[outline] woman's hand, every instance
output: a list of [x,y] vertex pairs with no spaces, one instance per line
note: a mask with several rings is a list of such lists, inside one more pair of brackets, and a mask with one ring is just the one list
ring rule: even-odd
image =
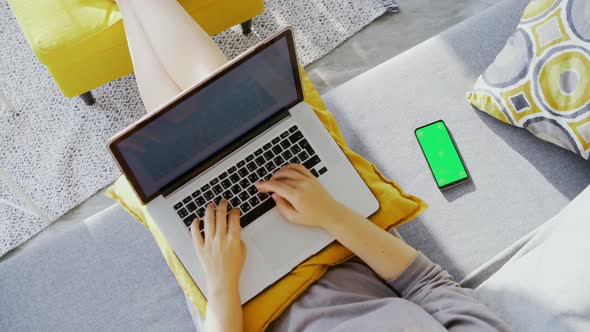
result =
[[208,293],[212,294],[222,291],[235,291],[239,290],[239,277],[243,267],[246,255],[246,249],[244,244],[241,240],[241,229],[239,219],[239,210],[233,208],[227,217],[228,202],[224,198],[216,209],[214,204],[210,203],[207,207],[204,219],[204,238],[199,230],[199,220],[196,218],[191,227],[192,236],[196,252],[204,268],[206,276],[208,289]]
[[273,193],[272,197],[275,201],[277,207],[283,216],[291,222],[298,224],[320,227],[324,229],[334,222],[338,220],[346,209],[330,195],[315,177],[304,166],[297,164],[290,164],[285,166],[276,172],[269,181],[262,181],[257,183],[256,186],[259,191],[265,193]]

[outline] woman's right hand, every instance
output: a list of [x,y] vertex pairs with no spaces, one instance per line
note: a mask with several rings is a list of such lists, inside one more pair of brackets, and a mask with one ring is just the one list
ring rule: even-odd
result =
[[277,207],[282,215],[291,222],[298,224],[318,227],[326,229],[332,223],[336,222],[341,216],[346,209],[330,195],[315,177],[304,166],[297,164],[290,164],[285,166],[273,174],[272,178],[268,181],[261,181],[256,184],[257,189],[263,193],[273,193],[272,197],[275,201]]

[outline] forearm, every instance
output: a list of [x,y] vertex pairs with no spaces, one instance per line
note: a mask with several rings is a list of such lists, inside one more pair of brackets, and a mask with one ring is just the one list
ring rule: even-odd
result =
[[382,279],[387,280],[393,279],[399,275],[407,268],[417,255],[417,251],[399,239],[380,228],[362,216],[347,207],[342,206],[341,213],[333,221],[325,225],[325,229],[336,238],[339,242],[350,250],[372,268]]
[[208,295],[207,309],[205,323],[205,332],[222,332],[229,331],[234,332],[242,331],[242,320],[243,322],[241,302],[239,295],[239,290],[237,286],[233,286],[227,287],[227,284],[225,288],[213,289]]

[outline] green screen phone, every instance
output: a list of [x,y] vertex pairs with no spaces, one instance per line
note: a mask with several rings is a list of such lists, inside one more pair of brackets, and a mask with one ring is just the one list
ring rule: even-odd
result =
[[469,180],[469,175],[446,125],[441,119],[437,121],[415,129],[415,134],[431,171],[439,189],[444,189]]

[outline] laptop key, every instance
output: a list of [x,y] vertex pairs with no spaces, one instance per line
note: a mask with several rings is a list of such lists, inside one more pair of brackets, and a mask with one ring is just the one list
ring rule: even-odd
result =
[[210,187],[210,185],[208,184],[206,184],[202,186],[200,190],[203,192],[207,191]]
[[221,182],[221,186],[225,189],[230,188],[232,184],[230,180],[229,179],[225,179]]
[[192,212],[196,210],[197,209],[197,205],[193,202],[190,202],[190,203],[186,205],[187,210],[190,212]]
[[227,172],[225,172],[221,173],[218,177],[221,181],[222,180],[226,178],[227,178],[228,174]]
[[303,161],[306,161],[309,157],[309,156],[306,151],[302,151],[302,152],[298,154],[298,158]]
[[233,173],[235,174],[230,175],[230,181],[233,183],[237,183],[240,179],[240,175],[239,177],[238,173]]
[[192,201],[192,200],[191,196],[187,196],[189,197],[185,197],[182,202],[186,204]]
[[214,197],[214,195],[212,191],[209,190],[205,192],[204,195],[203,195],[206,201],[211,201]]
[[265,151],[271,148],[272,146],[272,144],[270,143],[268,143],[263,146],[263,150],[265,150]]
[[275,155],[277,155],[281,153],[283,149],[280,145],[275,145],[277,146],[273,146],[272,150]]
[[223,187],[222,189],[221,185],[216,185],[216,186],[212,188],[212,190],[214,193],[215,194],[219,194],[223,191]]
[[195,201],[198,206],[202,206],[206,203],[205,199],[201,196],[199,196]]
[[258,181],[258,178],[263,177],[257,174],[258,173],[259,173],[261,169],[265,169],[261,167],[256,172],[257,173],[251,173],[253,174],[248,175],[248,180],[250,180],[250,183],[254,183],[254,182]]
[[238,195],[240,193],[241,189],[239,185],[237,184],[236,184],[231,188],[231,192],[232,191],[234,195]]
[[234,196],[232,192],[230,191],[232,190],[228,190],[224,192],[223,191],[222,197],[228,200],[229,200]]
[[280,142],[281,138],[280,140],[280,137],[275,137],[271,142],[272,144],[276,144]]
[[283,166],[281,165],[284,163],[284,159],[280,156],[277,156],[273,161],[274,161],[275,165],[277,165],[277,167]]
[[244,166],[246,162],[243,160],[241,160],[241,161],[237,163],[237,167],[239,168]]
[[247,161],[245,162],[249,162],[252,161],[255,157],[252,153],[251,155],[247,156],[245,160]]
[[327,172],[327,168],[325,167],[324,167],[319,170],[319,174],[321,175]]
[[254,196],[249,199],[248,203],[253,207],[259,204],[260,202],[256,196]]
[[285,150],[282,154],[281,156],[286,160],[290,160],[293,155],[289,150]]
[[297,154],[301,151],[301,148],[297,145],[295,145],[290,148],[290,150],[291,152],[296,155]]
[[251,210],[251,208],[248,202],[244,202],[240,207],[240,209],[242,212],[242,214],[244,214],[250,210]]
[[290,147],[291,145],[290,141],[288,140],[284,140],[280,142],[280,146],[284,149],[286,149]]
[[193,222],[196,218],[196,214],[192,214],[190,215],[184,219],[183,220],[184,224],[188,227],[190,227]]
[[296,126],[292,126],[289,130],[290,133],[292,133],[296,131],[297,130],[297,126],[295,125]]
[[242,188],[245,189],[250,185],[250,181],[246,178],[244,179],[242,179],[239,183]]
[[253,186],[248,187],[247,192],[252,196],[256,195],[258,192],[258,191],[255,186],[251,185]]
[[234,173],[237,169],[237,167],[235,166],[233,166],[229,168],[227,172],[230,174]]
[[246,177],[247,176],[249,172],[248,171],[245,167],[244,167],[239,170],[238,171],[239,176],[242,178]]
[[263,201],[269,198],[271,196],[265,193],[260,193],[260,191],[257,195],[258,199],[261,201]]
[[249,170],[247,171],[253,172],[258,167],[255,162],[251,162],[245,167]]
[[263,166],[266,161],[264,157],[263,156],[259,156],[259,157],[255,159],[256,164],[259,166]]
[[177,211],[177,215],[178,214],[180,218],[184,218],[188,215],[188,211],[184,208],[181,208],[181,209]]
[[[250,179],[252,183],[255,183],[258,179],[263,177],[268,173],[266,169],[267,168],[261,167],[256,172],[257,177],[255,176],[254,180]],[[254,172],[253,174],[250,175],[254,175]]]
[[251,196],[246,192],[248,191],[243,191],[237,196],[239,197],[241,201],[245,201]]
[[192,193],[192,197],[194,198],[198,197],[201,193],[201,192],[202,191],[198,190]]
[[306,139],[303,139],[299,144],[302,148],[306,150],[306,152],[310,155],[314,155],[315,153],[315,152]]
[[209,184],[209,185],[213,187],[214,186],[218,183],[219,183],[219,179],[218,178],[214,178],[216,179],[211,180]]
[[300,140],[303,136],[301,132],[299,131],[298,131],[294,133],[289,137],[289,140],[292,142],[290,143],[295,143]]
[[310,171],[316,178],[319,177],[319,173],[314,169],[311,169]]
[[183,204],[184,203],[180,202],[174,205],[174,209],[176,210],[180,209],[183,205]]
[[256,150],[254,153],[255,156],[260,156],[263,152],[263,148],[259,148],[261,149]]
[[264,176],[263,180],[266,181],[270,180],[272,178],[272,174],[270,173],[268,173],[268,174]]
[[300,159],[296,156],[295,156],[290,159],[290,163],[299,164],[301,163]]
[[271,160],[274,156],[273,152],[271,151],[266,151],[263,156],[267,160]]
[[[240,219],[241,228],[245,227],[259,217],[263,215],[270,210],[276,205],[274,200],[268,199],[260,204],[249,212],[244,214]],[[244,205],[249,203],[245,202]]]
[[275,168],[275,164],[271,161],[269,161],[265,166],[267,171],[271,173],[273,172]]
[[308,160],[303,163],[303,167],[304,166],[309,169],[310,169],[316,165],[321,161],[319,157],[316,155],[315,155]]
[[241,202],[239,198],[240,197],[233,197],[230,201],[230,206],[233,208],[235,208],[239,206]]
[[289,132],[288,131],[286,131],[284,132],[280,135],[281,140],[282,139],[283,139],[289,136]]
[[198,212],[196,213],[199,219],[203,219],[205,214],[205,209],[206,208],[202,207],[196,211]]

